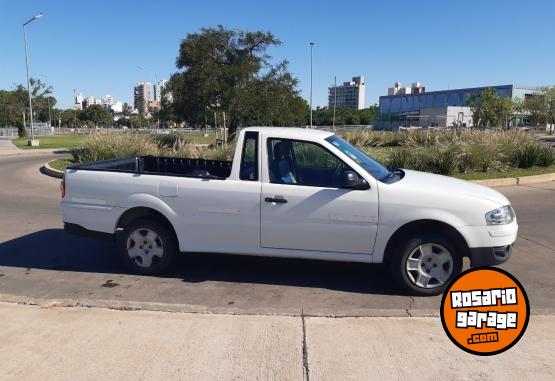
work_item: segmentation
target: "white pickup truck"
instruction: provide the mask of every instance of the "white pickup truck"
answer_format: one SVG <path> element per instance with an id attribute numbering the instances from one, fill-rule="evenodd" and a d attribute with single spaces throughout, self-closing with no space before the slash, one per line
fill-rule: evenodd
<path id="1" fill-rule="evenodd" d="M 242 129 L 232 162 L 182 158 L 134 157 L 69 166 L 64 175 L 61 205 L 65 229 L 70 233 L 115 240 L 125 262 L 133 271 L 144 274 L 157 274 L 166 270 L 178 252 L 207 252 L 372 263 L 387 262 L 397 283 L 416 295 L 434 295 L 440 293 L 462 269 L 464 257 L 470 257 L 471 266 L 498 265 L 510 258 L 518 228 L 515 214 L 506 197 L 492 189 L 453 178 L 409 170 L 387 168 L 333 133 L 309 129 L 260 127 Z"/>

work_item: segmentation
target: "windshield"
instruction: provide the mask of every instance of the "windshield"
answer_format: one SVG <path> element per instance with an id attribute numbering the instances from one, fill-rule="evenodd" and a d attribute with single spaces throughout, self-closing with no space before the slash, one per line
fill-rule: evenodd
<path id="1" fill-rule="evenodd" d="M 384 166 L 361 151 L 343 139 L 335 135 L 333 135 L 325 139 L 358 164 L 372 176 L 380 181 L 386 179 L 390 175 L 390 171 Z"/>

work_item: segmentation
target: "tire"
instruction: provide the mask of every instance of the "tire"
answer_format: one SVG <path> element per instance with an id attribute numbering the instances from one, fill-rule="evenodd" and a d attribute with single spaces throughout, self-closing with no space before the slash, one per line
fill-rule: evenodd
<path id="1" fill-rule="evenodd" d="M 145 275 L 154 275 L 161 274 L 168 270 L 175 258 L 177 252 L 176 243 L 168 227 L 164 224 L 154 219 L 146 218 L 140 218 L 132 221 L 124 227 L 123 231 L 118 234 L 117 239 L 117 245 L 122 259 L 128 269 L 134 273 Z"/>
<path id="2" fill-rule="evenodd" d="M 396 284 L 413 295 L 426 296 L 438 295 L 443 293 L 453 278 L 462 272 L 463 259 L 460 250 L 454 243 L 442 236 L 434 233 L 414 233 L 407 240 L 398 244 L 392 251 L 389 263 L 392 274 Z"/>

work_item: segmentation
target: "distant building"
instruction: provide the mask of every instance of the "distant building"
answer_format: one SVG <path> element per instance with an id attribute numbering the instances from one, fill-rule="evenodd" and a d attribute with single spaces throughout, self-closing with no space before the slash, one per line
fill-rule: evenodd
<path id="1" fill-rule="evenodd" d="M 377 127 L 392 129 L 401 126 L 442 127 L 452 126 L 455 121 L 467 126 L 472 126 L 472 114 L 471 109 L 468 105 L 468 100 L 472 94 L 478 94 L 489 87 L 493 88 L 499 97 L 507 97 L 513 99 L 523 99 L 533 94 L 536 88 L 511 85 L 489 86 L 426 92 L 424 87 L 418 82 L 413 83 L 412 87 L 404 87 L 397 81 L 393 87 L 388 89 L 388 95 L 379 97 L 380 118 Z M 518 126 L 527 124 L 527 116 L 514 114 L 512 124 Z"/>
<path id="2" fill-rule="evenodd" d="M 388 88 L 388 96 L 398 95 L 419 94 L 424 93 L 425 91 L 425 87 L 420 84 L 420 82 L 413 82 L 411 87 L 403 87 L 400 82 L 395 82 L 394 86 L 390 88 Z"/>
<path id="3" fill-rule="evenodd" d="M 116 102 L 114 102 L 110 105 L 110 109 L 113 113 L 117 114 L 121 114 L 123 111 L 123 103 L 120 101 Z"/>
<path id="4" fill-rule="evenodd" d="M 86 108 L 95 104 L 96 104 L 96 98 L 92 96 L 88 96 L 88 97 L 84 99 L 83 104 L 83 108 Z"/>
<path id="5" fill-rule="evenodd" d="M 151 88 L 152 86 L 150 82 L 144 82 L 140 81 L 134 88 L 134 106 L 138 111 L 140 115 L 147 116 L 148 114 L 148 103 L 151 99 Z"/>
<path id="6" fill-rule="evenodd" d="M 76 96 L 75 96 L 73 108 L 75 110 L 81 110 L 83 109 L 83 105 L 84 99 L 82 93 L 80 93 Z"/>
<path id="7" fill-rule="evenodd" d="M 148 108 L 149 110 L 153 109 L 158 110 L 160 109 L 160 102 L 153 100 L 152 100 L 148 102 Z"/>
<path id="8" fill-rule="evenodd" d="M 155 84 L 153 88 L 154 92 L 153 93 L 153 97 L 154 101 L 160 102 L 161 104 L 163 92 L 168 82 L 168 80 L 161 80 L 156 84 Z"/>
<path id="9" fill-rule="evenodd" d="M 114 101 L 111 95 L 105 95 L 105 96 L 101 98 L 101 105 L 102 105 L 109 108 L 114 102 Z"/>
<path id="10" fill-rule="evenodd" d="M 354 111 L 356 111 L 364 108 L 365 102 L 365 79 L 362 75 L 357 77 L 353 77 L 350 82 L 344 82 L 343 85 L 336 86 L 332 86 L 329 88 L 328 101 L 328 105 L 331 109 L 335 103 L 336 108 L 348 108 Z"/>

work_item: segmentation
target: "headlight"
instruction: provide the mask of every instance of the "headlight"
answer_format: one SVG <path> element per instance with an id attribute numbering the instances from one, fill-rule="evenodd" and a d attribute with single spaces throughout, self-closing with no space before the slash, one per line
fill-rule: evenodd
<path id="1" fill-rule="evenodd" d="M 509 204 L 505 206 L 501 207 L 486 213 L 485 217 L 487 225 L 501 225 L 510 224 L 514 219 L 515 215 L 513 209 Z"/>

